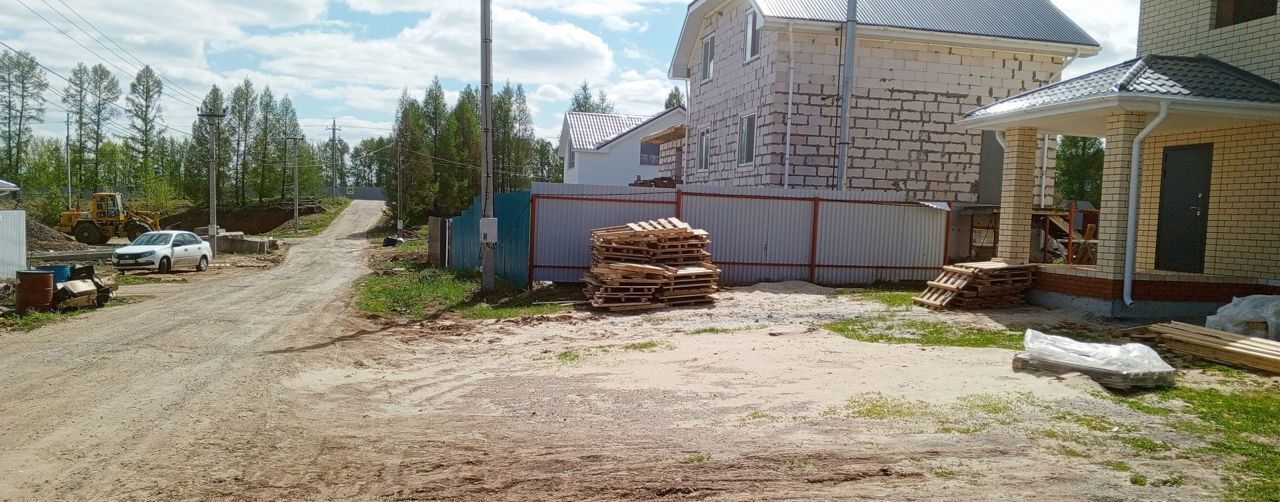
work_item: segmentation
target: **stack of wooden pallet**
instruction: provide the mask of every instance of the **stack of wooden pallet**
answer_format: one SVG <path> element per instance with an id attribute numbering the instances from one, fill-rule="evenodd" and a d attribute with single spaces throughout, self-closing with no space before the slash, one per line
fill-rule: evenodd
<path id="1" fill-rule="evenodd" d="M 615 311 L 637 310 L 667 306 L 683 306 L 712 302 L 710 295 L 718 291 L 719 269 L 712 264 L 707 249 L 710 243 L 707 232 L 694 228 L 676 218 L 668 218 L 592 230 L 592 269 L 585 277 L 587 295 L 594 306 Z"/>
<path id="2" fill-rule="evenodd" d="M 1033 286 L 1035 265 L 1015 265 L 999 262 L 976 262 L 944 266 L 942 274 L 934 280 L 928 283 L 928 288 L 920 295 L 913 299 L 916 304 L 930 308 L 941 309 L 951 307 L 970 309 L 995 308 L 1019 305 L 1025 302 L 1025 293 Z"/>
<path id="3" fill-rule="evenodd" d="M 1207 360 L 1280 374 L 1280 342 L 1230 333 L 1199 326 L 1178 322 L 1167 323 L 1144 326 L 1142 330 L 1157 337 L 1162 345 L 1175 351 L 1199 357 Z"/>

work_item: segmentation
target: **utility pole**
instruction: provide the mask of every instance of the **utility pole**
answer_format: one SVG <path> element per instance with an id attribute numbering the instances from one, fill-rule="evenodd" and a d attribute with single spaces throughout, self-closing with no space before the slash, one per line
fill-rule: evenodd
<path id="1" fill-rule="evenodd" d="M 338 160 L 337 143 L 337 132 L 341 129 L 336 124 L 336 118 L 334 118 L 331 126 L 327 129 L 331 131 L 331 178 L 333 182 L 333 187 L 331 191 L 334 198 L 338 196 L 337 162 Z"/>
<path id="2" fill-rule="evenodd" d="M 69 209 L 74 207 L 72 187 L 72 174 L 71 163 L 70 140 L 70 128 L 71 116 L 69 110 L 66 117 L 66 134 L 64 152 L 66 173 L 67 175 L 67 187 L 68 207 Z"/>
<path id="3" fill-rule="evenodd" d="M 404 205 L 403 190 L 403 156 L 401 138 L 397 135 L 395 139 L 397 152 L 396 181 L 396 204 L 397 236 L 403 233 L 405 219 L 402 210 Z"/>
<path id="4" fill-rule="evenodd" d="M 839 125 L 838 162 L 838 191 L 846 191 L 847 181 L 848 155 L 850 140 L 850 118 L 855 70 L 855 59 L 857 39 L 857 0 L 848 0 L 847 9 L 847 17 L 844 29 L 844 37 L 845 41 L 843 71 L 841 81 L 841 95 Z"/>
<path id="5" fill-rule="evenodd" d="M 290 141 L 300 141 L 305 138 L 297 136 L 291 136 L 285 138 L 286 157 L 291 169 L 293 177 L 293 230 L 296 232 L 300 231 L 300 203 L 299 174 L 296 158 L 297 148 L 290 150 Z"/>
<path id="6" fill-rule="evenodd" d="M 497 244 L 497 222 L 494 216 L 493 173 L 494 164 L 493 151 L 492 98 L 493 87 L 492 76 L 492 0 L 481 0 L 482 55 L 481 84 L 482 91 L 481 102 L 483 143 L 482 141 L 483 177 L 482 187 L 483 211 L 480 228 L 481 241 L 482 291 L 493 291 L 495 287 L 495 276 L 494 249 Z"/>
<path id="7" fill-rule="evenodd" d="M 218 166 L 218 144 L 220 140 L 220 124 L 226 113 L 225 107 L 220 111 L 206 110 L 198 113 L 198 117 L 207 119 L 209 124 L 210 150 L 210 160 L 208 176 L 209 182 L 209 231 L 211 254 L 216 257 L 218 232 L 217 228 L 217 183 L 219 171 Z"/>

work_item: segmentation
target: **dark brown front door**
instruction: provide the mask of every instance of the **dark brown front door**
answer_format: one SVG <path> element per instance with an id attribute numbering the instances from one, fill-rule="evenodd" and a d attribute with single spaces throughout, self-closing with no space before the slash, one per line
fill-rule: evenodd
<path id="1" fill-rule="evenodd" d="M 1193 273 L 1203 273 L 1207 240 L 1210 189 L 1212 172 L 1213 144 L 1166 147 L 1163 162 L 1155 265 L 1157 270 Z"/>

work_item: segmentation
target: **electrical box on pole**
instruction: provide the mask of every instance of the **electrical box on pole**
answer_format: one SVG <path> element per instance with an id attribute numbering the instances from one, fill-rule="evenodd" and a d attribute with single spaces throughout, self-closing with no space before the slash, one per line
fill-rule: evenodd
<path id="1" fill-rule="evenodd" d="M 493 245 L 498 243 L 498 222 L 497 218 L 480 218 L 480 235 L 481 243 L 487 245 Z"/>

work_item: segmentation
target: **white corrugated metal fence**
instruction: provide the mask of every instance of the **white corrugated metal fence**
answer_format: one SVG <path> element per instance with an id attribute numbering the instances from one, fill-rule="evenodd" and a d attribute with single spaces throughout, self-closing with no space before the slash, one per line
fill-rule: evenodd
<path id="1" fill-rule="evenodd" d="M 678 190 L 667 189 L 535 183 L 532 190 L 530 276 L 535 281 L 577 282 L 590 265 L 590 229 L 674 216 L 710 233 L 712 260 L 723 269 L 722 280 L 733 285 L 768 281 L 801 280 L 824 284 L 849 284 L 904 280 L 925 280 L 934 277 L 944 261 L 949 212 L 923 204 L 905 201 L 901 194 L 871 191 L 841 192 L 771 188 L 689 187 Z"/>
<path id="2" fill-rule="evenodd" d="M 16 271 L 27 269 L 26 236 L 26 212 L 21 210 L 0 210 L 0 280 L 16 278 Z"/>

